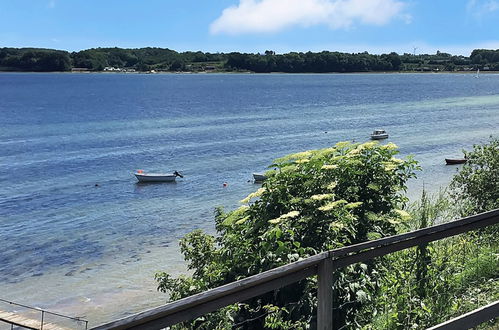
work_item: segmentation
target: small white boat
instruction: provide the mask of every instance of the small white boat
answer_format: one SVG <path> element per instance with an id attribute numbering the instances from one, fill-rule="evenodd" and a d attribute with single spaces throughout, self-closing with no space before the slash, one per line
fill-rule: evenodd
<path id="1" fill-rule="evenodd" d="M 183 177 L 181 174 L 176 171 L 171 174 L 157 173 L 146 173 L 142 170 L 138 170 L 138 171 L 134 173 L 135 176 L 139 182 L 174 182 L 177 176 L 182 177 Z"/>
<path id="2" fill-rule="evenodd" d="M 253 173 L 253 177 L 256 182 L 261 182 L 266 180 L 267 178 L 268 177 L 263 174 L 259 173 Z"/>
<path id="3" fill-rule="evenodd" d="M 371 135 L 371 139 L 374 140 L 379 140 L 388 138 L 389 135 L 388 134 L 385 130 L 377 129 L 379 130 L 374 130 L 372 134 Z"/>

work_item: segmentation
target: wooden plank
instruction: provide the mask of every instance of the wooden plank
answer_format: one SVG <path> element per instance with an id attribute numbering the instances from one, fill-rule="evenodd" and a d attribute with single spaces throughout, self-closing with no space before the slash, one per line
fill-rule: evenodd
<path id="1" fill-rule="evenodd" d="M 332 318 L 333 310 L 333 260 L 330 258 L 324 260 L 319 264 L 318 269 L 318 291 L 317 296 L 318 300 L 317 319 L 317 330 L 328 330 L 332 329 L 333 325 L 333 316 Z"/>
<path id="2" fill-rule="evenodd" d="M 106 328 L 110 329 L 151 330 L 156 329 L 162 329 L 166 327 L 183 321 L 190 320 L 210 312 L 215 311 L 222 307 L 238 302 L 243 302 L 249 299 L 296 282 L 305 278 L 315 275 L 317 272 L 317 267 L 313 267 L 307 268 L 291 274 L 285 275 L 284 277 L 278 278 L 255 287 L 249 288 L 243 291 L 235 292 L 213 301 L 207 302 L 201 305 L 166 316 L 162 318 L 157 318 L 148 322 L 122 328 Z"/>
<path id="3" fill-rule="evenodd" d="M 44 323 L 43 326 L 43 330 L 74 330 L 74 328 L 71 328 L 63 327 L 59 325 L 52 323 Z"/>
<path id="4" fill-rule="evenodd" d="M 0 320 L 13 325 L 19 326 L 33 330 L 40 330 L 41 320 L 35 320 L 20 316 L 20 315 L 15 313 L 4 311 L 0 311 Z"/>
<path id="5" fill-rule="evenodd" d="M 43 312 L 46 315 L 52 315 L 57 316 L 63 318 L 72 320 L 76 322 L 81 322 L 85 323 L 85 328 L 87 327 L 88 323 L 88 321 L 78 317 L 72 317 L 53 312 L 30 306 L 25 305 L 23 304 L 17 303 L 7 300 L 0 298 L 0 302 L 1 302 L 14 306 L 22 307 L 27 309 L 33 312 L 33 311 L 41 313 Z M 51 324 L 43 322 L 45 327 L 45 324 Z"/>
<path id="6" fill-rule="evenodd" d="M 10 324 L 33 330 L 41 330 L 41 317 L 39 320 L 26 317 L 16 313 L 4 311 L 0 311 L 0 320 Z M 71 330 L 71 328 L 63 327 L 53 323 L 47 323 L 43 322 L 43 330 Z"/>
<path id="7" fill-rule="evenodd" d="M 499 223 L 499 216 L 491 217 L 478 218 L 471 222 L 460 223 L 460 225 L 451 227 L 443 231 L 438 230 L 432 231 L 426 231 L 415 236 L 409 239 L 405 239 L 400 241 L 393 241 L 388 245 L 384 245 L 367 250 L 356 254 L 343 256 L 335 260 L 334 266 L 336 270 L 354 263 L 361 262 L 374 258 L 426 243 L 444 238 L 453 236 L 476 229 Z M 334 255 L 335 250 L 331 252 Z M 396 237 L 397 236 L 393 236 L 389 238 Z"/>
<path id="8" fill-rule="evenodd" d="M 479 228 L 488 225 L 480 222 L 487 220 L 496 219 L 491 223 L 498 223 L 499 219 L 499 209 L 491 211 L 482 213 L 446 223 L 418 230 L 412 231 L 408 233 L 401 234 L 375 240 L 348 246 L 331 251 L 333 258 L 337 258 L 348 254 L 376 247 L 419 237 L 423 237 L 429 234 L 437 232 L 443 232 L 466 225 L 476 224 L 481 223 L 481 225 L 475 228 Z"/>
<path id="9" fill-rule="evenodd" d="M 499 317 L 499 300 L 488 305 L 472 311 L 450 320 L 430 328 L 427 330 L 454 330 L 469 329 L 479 325 L 487 321 L 492 320 Z"/>

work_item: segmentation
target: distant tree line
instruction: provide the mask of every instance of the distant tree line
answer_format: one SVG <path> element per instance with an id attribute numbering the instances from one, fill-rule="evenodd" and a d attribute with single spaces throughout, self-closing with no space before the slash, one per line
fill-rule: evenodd
<path id="1" fill-rule="evenodd" d="M 396 71 L 400 69 L 401 61 L 400 56 L 394 53 L 379 55 L 371 55 L 366 52 L 357 54 L 324 51 L 319 53 L 308 52 L 304 53 L 293 52 L 276 56 L 273 51 L 266 51 L 265 55 L 253 54 L 229 53 L 227 57 L 226 67 L 235 70 L 246 70 L 256 72 L 286 72 L 293 73 L 312 72 L 316 73 L 335 72 L 357 72 L 380 71 Z"/>
<path id="2" fill-rule="evenodd" d="M 187 52 L 179 53 L 173 50 L 160 48 L 151 48 L 132 49 L 110 48 L 102 48 L 90 49 L 77 52 L 71 54 L 74 67 L 85 68 L 92 70 L 101 71 L 106 67 L 131 68 L 141 71 L 158 70 L 181 71 L 188 70 L 188 65 L 200 63 L 223 62 L 226 57 L 222 54 L 215 54 L 199 52 Z"/>
<path id="3" fill-rule="evenodd" d="M 473 51 L 469 57 L 453 55 L 437 51 L 437 54 L 398 54 L 394 52 L 387 54 L 377 55 L 366 53 L 346 53 L 325 51 L 319 52 L 292 52 L 285 54 L 277 54 L 269 49 L 262 54 L 232 52 L 230 53 L 178 52 L 165 48 L 148 48 L 134 49 L 110 48 L 96 48 L 73 52 L 49 49 L 29 48 L 0 48 L 0 71 L 33 71 L 37 72 L 66 71 L 77 68 L 93 71 L 100 71 L 110 67 L 129 70 L 144 71 L 203 71 L 207 70 L 224 71 L 247 71 L 263 73 L 270 72 L 302 73 L 349 72 L 418 71 L 450 71 L 483 69 L 487 70 L 499 70 L 499 50 L 478 49 Z"/>
<path id="4" fill-rule="evenodd" d="M 499 50 L 495 50 L 477 49 L 478 50 L 473 50 L 472 54 L 471 52 L 470 60 L 475 64 L 484 66 L 491 65 L 493 70 L 499 70 Z"/>
<path id="5" fill-rule="evenodd" d="M 72 63 L 71 58 L 69 53 L 65 51 L 47 49 L 25 48 L 20 49 L 12 48 L 0 48 L 0 71 L 33 71 L 37 72 L 52 71 L 67 71 L 71 69 Z"/>

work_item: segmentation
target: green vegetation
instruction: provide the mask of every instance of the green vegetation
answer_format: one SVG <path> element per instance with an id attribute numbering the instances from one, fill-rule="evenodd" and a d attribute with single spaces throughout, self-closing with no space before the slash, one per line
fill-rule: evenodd
<path id="1" fill-rule="evenodd" d="M 398 224 L 406 219 L 407 213 L 399 209 L 407 202 L 404 193 L 406 181 L 413 176 L 417 166 L 413 159 L 402 160 L 394 157 L 398 152 L 393 144 L 381 146 L 375 142 L 354 145 L 344 141 L 331 148 L 294 154 L 277 160 L 272 166 L 277 169 L 267 172 L 269 178 L 258 191 L 242 201 L 245 205 L 234 211 L 228 213 L 218 210 L 216 217 L 216 237 L 197 231 L 187 235 L 181 241 L 181 249 L 189 267 L 193 272 L 192 276 L 174 279 L 165 273 L 157 274 L 160 290 L 170 292 L 170 297 L 174 300 L 277 267 L 328 250 L 396 233 Z M 245 302 L 229 311 L 225 309 L 197 322 L 198 327 L 209 330 L 222 323 L 234 323 L 243 328 L 270 328 L 281 321 L 290 328 L 304 328 L 315 322 L 316 290 L 316 278 L 311 278 Z M 337 325 L 350 323 L 361 306 L 373 298 L 368 292 L 375 289 L 375 282 L 369 277 L 380 266 L 375 262 L 347 267 L 337 274 L 335 304 L 348 306 L 347 312 L 334 314 Z"/>
<path id="2" fill-rule="evenodd" d="M 451 184 L 454 200 L 459 203 L 462 215 L 466 215 L 483 212 L 492 209 L 499 208 L 499 138 L 491 139 L 488 144 L 480 145 L 475 145 L 471 152 L 464 152 L 467 162 L 459 173 L 454 178 Z"/>
<path id="3" fill-rule="evenodd" d="M 198 230 L 185 236 L 179 244 L 192 275 L 174 278 L 162 271 L 156 275 L 160 291 L 170 292 L 170 299 L 175 300 L 286 264 L 327 250 L 448 221 L 469 212 L 497 207 L 497 194 L 483 194 L 480 189 L 463 188 L 463 177 L 497 182 L 498 164 L 497 139 L 492 139 L 489 145 L 477 146 L 467 154 L 469 161 L 454 180 L 451 197 L 445 192 L 430 200 L 424 192 L 420 201 L 408 207 L 404 194 L 406 182 L 419 167 L 413 159 L 396 159 L 397 150 L 394 144 L 381 145 L 371 142 L 363 144 L 339 143 L 332 148 L 298 153 L 276 160 L 267 173 L 269 177 L 259 190 L 242 200 L 243 207 L 227 213 L 218 208 L 215 218 L 217 235 L 213 236 Z M 335 272 L 333 315 L 335 329 L 389 329 L 426 328 L 498 299 L 499 246 L 492 228 L 468 233 L 401 251 L 363 263 L 348 266 Z M 313 277 L 241 303 L 229 306 L 173 328 L 212 329 L 302 329 L 315 328 L 317 279 Z M 467 208 L 455 208 L 465 200 Z"/>
<path id="4" fill-rule="evenodd" d="M 286 72 L 290 73 L 311 72 L 317 73 L 334 72 L 359 72 L 382 71 L 397 71 L 401 69 L 401 60 L 399 55 L 395 53 L 380 55 L 371 55 L 366 52 L 357 54 L 351 54 L 325 51 L 318 53 L 306 52 L 308 53 L 298 53 L 294 52 L 281 55 L 275 55 L 272 51 L 267 51 L 265 55 L 253 54 L 228 53 L 226 67 L 235 70 L 244 70 L 258 72 Z"/>
<path id="5" fill-rule="evenodd" d="M 101 71 L 108 67 L 131 70 L 142 71 L 156 70 L 161 71 L 184 71 L 195 70 L 199 71 L 207 69 L 222 69 L 225 58 L 222 54 L 215 54 L 199 52 L 189 52 L 179 53 L 170 49 L 154 48 L 127 49 L 115 48 L 102 48 L 90 49 L 71 53 L 64 51 L 45 49 L 17 48 L 0 48 L 0 71 L 68 71 L 74 68 L 86 69 L 90 71 Z"/>
<path id="6" fill-rule="evenodd" d="M 384 256 L 384 268 L 380 269 L 377 279 L 379 284 L 375 296 L 374 303 L 365 307 L 362 314 L 373 317 L 364 317 L 359 321 L 363 329 L 405 329 L 409 328 L 424 329 L 483 306 L 491 302 L 499 299 L 499 280 L 497 272 L 499 268 L 499 246 L 496 240 L 492 240 L 486 231 L 472 232 Z M 410 229 L 417 229 L 459 217 L 458 210 L 454 208 L 443 192 L 436 197 L 429 200 L 423 192 L 421 201 L 412 205 L 410 212 L 413 217 L 408 223 Z"/>
<path id="7" fill-rule="evenodd" d="M 37 72 L 52 71 L 67 71 L 71 69 L 71 59 L 68 52 L 46 49 L 40 49 L 24 48 L 20 49 L 10 48 L 0 48 L 0 71 L 33 71 Z"/>
<path id="8" fill-rule="evenodd" d="M 229 53 L 179 52 L 169 49 L 148 47 L 136 49 L 108 48 L 94 48 L 71 53 L 59 50 L 28 48 L 0 48 L 0 71 L 66 71 L 77 68 L 93 71 L 102 71 L 106 68 L 114 68 L 125 71 L 188 71 L 192 72 L 207 71 L 233 71 L 304 73 L 349 72 L 432 71 L 452 71 L 499 70 L 499 50 L 474 50 L 470 57 L 459 56 L 443 53 L 415 55 L 406 53 L 402 55 L 393 52 L 388 54 L 376 55 L 366 53 L 347 53 L 324 51 L 316 53 L 310 52 L 292 52 L 285 54 L 277 54 L 269 49 L 263 54 L 253 54 L 234 52 Z"/>
<path id="9" fill-rule="evenodd" d="M 123 68 L 134 69 L 138 71 L 160 70 L 169 71 L 188 71 L 194 67 L 199 70 L 203 70 L 208 66 L 219 65 L 224 60 L 221 54 L 216 54 L 197 52 L 189 52 L 179 53 L 170 49 L 152 48 L 131 49 L 111 48 L 96 48 L 73 53 L 71 55 L 74 67 L 87 68 L 90 70 L 102 71 L 105 67 Z"/>
<path id="10" fill-rule="evenodd" d="M 492 70 L 499 70 L 499 50 L 494 50 L 478 49 L 472 51 L 470 58 L 473 64 L 481 65 L 486 66 L 490 66 Z"/>

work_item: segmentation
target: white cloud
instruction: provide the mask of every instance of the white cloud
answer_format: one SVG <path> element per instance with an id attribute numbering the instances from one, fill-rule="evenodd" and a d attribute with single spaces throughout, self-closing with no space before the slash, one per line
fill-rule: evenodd
<path id="1" fill-rule="evenodd" d="M 471 14 L 477 18 L 481 18 L 483 16 L 499 10 L 499 1 L 497 0 L 488 0 L 484 1 L 478 0 L 469 0 L 467 4 L 467 11 Z"/>
<path id="2" fill-rule="evenodd" d="M 384 25 L 394 18 L 398 17 L 404 19 L 407 24 L 411 19 L 410 15 L 403 13 L 406 6 L 401 0 L 240 0 L 239 5 L 226 8 L 219 17 L 209 26 L 212 34 L 221 34 L 268 33 L 276 32 L 294 25 L 304 26 L 304 27 L 322 24 L 328 25 L 332 29 L 348 28 L 357 23 L 375 25 Z"/>

